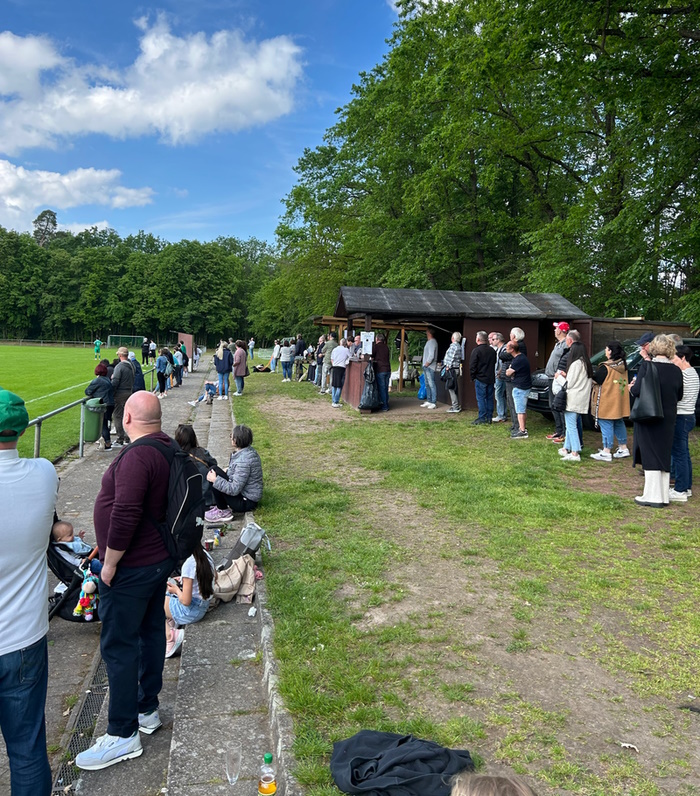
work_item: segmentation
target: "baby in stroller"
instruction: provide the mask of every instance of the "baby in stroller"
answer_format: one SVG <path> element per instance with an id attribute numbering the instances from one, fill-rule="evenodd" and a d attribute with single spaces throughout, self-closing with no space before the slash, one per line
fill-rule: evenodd
<path id="1" fill-rule="evenodd" d="M 76 539 L 72 523 L 55 519 L 47 552 L 47 564 L 58 580 L 53 593 L 49 599 L 49 620 L 57 614 L 62 618 L 71 621 L 86 621 L 83 617 L 75 617 L 73 611 L 79 598 L 86 568 L 93 574 L 98 574 L 100 564 L 96 559 L 88 564 L 93 548 L 83 541 L 84 532 L 80 532 Z M 92 615 L 97 618 L 96 611 Z"/>
<path id="2" fill-rule="evenodd" d="M 85 531 L 80 531 L 76 540 L 73 526 L 70 522 L 59 520 L 52 525 L 52 536 L 51 543 L 61 557 L 74 566 L 79 566 L 83 558 L 92 552 L 92 547 L 84 541 Z"/>

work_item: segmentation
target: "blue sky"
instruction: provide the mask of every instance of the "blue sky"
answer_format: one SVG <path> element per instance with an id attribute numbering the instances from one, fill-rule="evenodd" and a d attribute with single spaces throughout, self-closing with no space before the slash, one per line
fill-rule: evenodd
<path id="1" fill-rule="evenodd" d="M 304 148 L 319 145 L 325 130 L 335 122 L 335 110 L 346 103 L 359 74 L 382 61 L 396 16 L 391 0 L 187 0 L 165 0 L 153 6 L 123 0 L 117 3 L 44 0 L 3 0 L 0 22 L 0 226 L 18 230 L 32 230 L 32 221 L 45 207 L 56 211 L 60 226 L 75 231 L 89 226 L 112 227 L 122 236 L 144 229 L 170 241 L 186 239 L 210 240 L 220 235 L 273 240 L 282 200 L 294 183 L 293 168 Z"/>

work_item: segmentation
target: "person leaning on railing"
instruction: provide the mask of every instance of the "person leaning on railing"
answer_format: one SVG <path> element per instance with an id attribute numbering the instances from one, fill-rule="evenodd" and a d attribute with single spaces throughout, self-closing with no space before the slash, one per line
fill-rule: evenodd
<path id="1" fill-rule="evenodd" d="M 94 369 L 95 377 L 85 389 L 85 394 L 90 397 L 95 398 L 99 398 L 102 404 L 106 405 L 106 410 L 103 414 L 101 437 L 96 444 L 99 450 L 108 450 L 111 448 L 110 423 L 114 408 L 114 395 L 112 382 L 108 377 L 108 372 L 107 368 L 104 364 L 100 363 Z"/>

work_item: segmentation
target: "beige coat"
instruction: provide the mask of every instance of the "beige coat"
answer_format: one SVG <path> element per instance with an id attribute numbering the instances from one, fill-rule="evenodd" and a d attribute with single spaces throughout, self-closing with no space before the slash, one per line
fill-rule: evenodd
<path id="1" fill-rule="evenodd" d="M 577 360 L 568 367 L 566 382 L 567 397 L 566 411 L 573 412 L 580 414 L 587 414 L 589 410 L 591 394 L 592 380 L 587 374 L 584 364 L 581 360 Z"/>

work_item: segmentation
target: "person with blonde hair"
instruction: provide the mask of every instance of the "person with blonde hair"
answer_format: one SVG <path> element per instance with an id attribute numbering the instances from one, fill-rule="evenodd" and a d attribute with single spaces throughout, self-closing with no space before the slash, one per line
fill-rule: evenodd
<path id="1" fill-rule="evenodd" d="M 456 331 L 451 335 L 451 343 L 444 357 L 443 362 L 446 374 L 446 378 L 445 382 L 451 399 L 451 407 L 446 411 L 449 413 L 457 413 L 461 412 L 461 406 L 459 396 L 459 385 L 460 367 L 462 359 L 462 350 L 461 346 L 462 336 L 460 332 Z"/>
<path id="2" fill-rule="evenodd" d="M 638 505 L 662 508 L 669 504 L 671 457 L 678 403 L 683 395 L 683 377 L 681 371 L 672 361 L 676 354 L 676 348 L 672 338 L 662 334 L 656 336 L 649 344 L 648 353 L 652 361 L 642 360 L 636 377 L 630 387 L 630 395 L 638 400 L 645 380 L 653 378 L 652 369 L 656 370 L 662 406 L 662 417 L 634 421 L 634 434 L 633 463 L 643 465 L 645 480 L 644 493 L 634 499 Z"/>
<path id="3" fill-rule="evenodd" d="M 521 778 L 513 776 L 504 776 L 477 774 L 468 771 L 464 771 L 454 777 L 451 783 L 452 787 L 451 796 L 537 796 L 536 792 Z"/>

